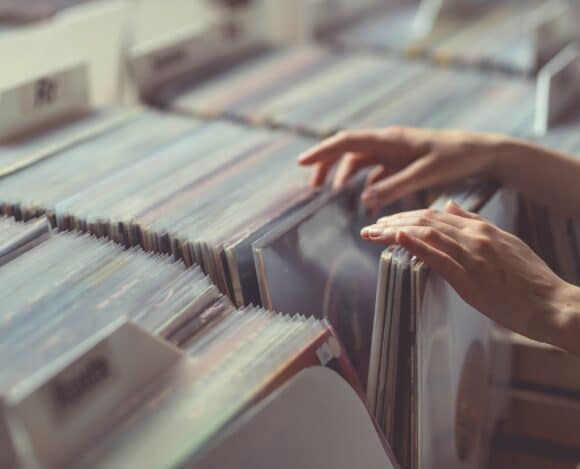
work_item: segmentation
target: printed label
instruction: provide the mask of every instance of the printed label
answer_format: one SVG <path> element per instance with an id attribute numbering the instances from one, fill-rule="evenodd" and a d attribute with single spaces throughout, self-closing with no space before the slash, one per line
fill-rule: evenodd
<path id="1" fill-rule="evenodd" d="M 113 378 L 113 371 L 112 367 L 113 359 L 111 351 L 107 343 L 103 342 L 97 346 L 84 357 L 73 364 L 53 378 L 46 386 L 46 395 L 54 410 L 57 421 L 61 422 L 65 419 L 86 400 L 91 398 Z"/>

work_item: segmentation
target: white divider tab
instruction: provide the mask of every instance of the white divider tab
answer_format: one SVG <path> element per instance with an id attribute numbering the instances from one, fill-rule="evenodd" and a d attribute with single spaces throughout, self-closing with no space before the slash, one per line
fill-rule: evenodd
<path id="1" fill-rule="evenodd" d="M 545 133 L 571 110 L 577 106 L 580 99 L 580 47 L 575 44 L 571 44 L 562 51 L 540 71 L 537 81 L 536 100 L 535 132 L 540 135 Z"/>
<path id="2" fill-rule="evenodd" d="M 182 78 L 192 71 L 202 70 L 205 65 L 215 63 L 227 56 L 234 56 L 236 52 L 243 52 L 250 49 L 258 43 L 257 37 L 248 31 L 243 21 L 221 21 L 215 17 L 209 17 L 195 25 L 136 47 L 130 53 L 130 65 L 133 77 L 142 96 L 148 96 L 161 86 L 173 80 Z"/>
<path id="3" fill-rule="evenodd" d="M 37 461 L 45 468 L 62 467 L 88 448 L 99 436 L 115 425 L 115 414 L 126 402 L 130 402 L 143 388 L 166 372 L 184 357 L 180 351 L 130 322 L 123 322 L 103 331 L 70 354 L 50 371 L 35 377 L 15 390 L 7 399 L 11 414 L 27 436 L 29 446 Z"/>
<path id="4" fill-rule="evenodd" d="M 88 70 L 85 64 L 74 63 L 64 66 L 42 75 L 0 88 L 0 141 L 9 139 L 65 117 L 88 112 L 90 104 L 88 85 Z"/>
<path id="5" fill-rule="evenodd" d="M 219 28 L 191 27 L 136 48 L 131 52 L 131 68 L 138 87 L 142 94 L 146 95 L 161 85 L 171 80 L 179 77 L 191 70 L 202 58 L 212 55 L 212 48 L 222 40 Z"/>

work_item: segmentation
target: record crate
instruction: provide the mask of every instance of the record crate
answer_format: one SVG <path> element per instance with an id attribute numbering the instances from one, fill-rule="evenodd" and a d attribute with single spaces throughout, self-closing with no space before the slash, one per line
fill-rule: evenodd
<path id="1" fill-rule="evenodd" d="M 548 345 L 531 340 L 514 333 L 500 335 L 497 340 L 512 347 L 512 373 L 508 391 L 509 405 L 505 420 L 498 428 L 495 437 L 490 466 L 494 468 L 553 468 L 558 469 L 577 468 L 580 462 L 580 358 Z"/>

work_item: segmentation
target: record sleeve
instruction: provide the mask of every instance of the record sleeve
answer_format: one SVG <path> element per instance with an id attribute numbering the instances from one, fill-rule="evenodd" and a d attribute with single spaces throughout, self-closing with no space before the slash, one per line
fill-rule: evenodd
<path id="1" fill-rule="evenodd" d="M 496 348 L 491 337 L 495 324 L 463 301 L 448 283 L 401 249 L 390 249 L 382 254 L 375 313 L 367 395 L 369 405 L 403 467 L 483 467 L 489 448 L 492 430 L 504 414 L 506 402 L 504 394 L 490 390 L 491 374 L 509 374 L 509 350 Z M 517 206 L 515 196 L 502 190 L 483 200 L 484 191 L 474 189 L 477 198 L 467 192 L 458 200 L 465 208 L 473 209 L 475 200 L 479 204 L 486 200 L 480 214 L 502 228 L 514 232 Z"/>
<path id="2" fill-rule="evenodd" d="M 324 194 L 253 244 L 254 254 L 262 302 L 267 307 L 275 310 L 292 312 L 301 311 L 305 314 L 327 319 L 333 326 L 364 384 L 367 378 L 379 257 L 382 249 L 377 245 L 361 241 L 360 230 L 371 223 L 371 218 L 360 204 L 358 183 L 341 192 Z M 388 208 L 389 212 L 400 210 L 403 203 Z"/>

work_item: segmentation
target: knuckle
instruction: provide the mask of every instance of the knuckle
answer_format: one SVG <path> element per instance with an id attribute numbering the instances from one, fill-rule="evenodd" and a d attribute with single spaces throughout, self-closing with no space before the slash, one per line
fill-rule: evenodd
<path id="1" fill-rule="evenodd" d="M 436 230 L 430 227 L 424 229 L 423 232 L 424 239 L 428 241 L 434 241 L 438 238 L 438 234 Z"/>
<path id="2" fill-rule="evenodd" d="M 491 236 L 494 232 L 494 227 L 490 224 L 486 222 L 480 221 L 482 222 L 478 222 L 477 227 L 478 232 L 485 236 Z"/>
<path id="3" fill-rule="evenodd" d="M 438 216 L 439 215 L 439 211 L 433 208 L 428 208 L 430 209 L 426 209 L 425 214 L 428 218 L 434 218 Z"/>
<path id="4" fill-rule="evenodd" d="M 481 255 L 485 255 L 492 251 L 493 247 L 493 242 L 489 237 L 485 236 L 478 236 L 473 239 L 473 248 L 475 252 Z"/>
<path id="5" fill-rule="evenodd" d="M 429 224 L 429 220 L 427 216 L 423 215 L 420 215 L 417 220 L 417 224 L 420 226 L 428 226 Z"/>

